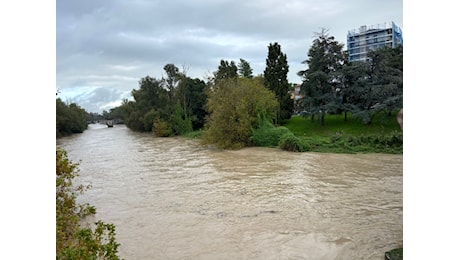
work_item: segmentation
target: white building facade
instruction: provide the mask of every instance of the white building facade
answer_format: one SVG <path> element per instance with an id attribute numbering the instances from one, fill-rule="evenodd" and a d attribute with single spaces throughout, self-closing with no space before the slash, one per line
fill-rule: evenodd
<path id="1" fill-rule="evenodd" d="M 393 22 L 388 23 L 380 24 L 370 26 L 363 25 L 358 29 L 350 30 L 347 35 L 347 48 L 349 56 L 349 61 L 368 61 L 367 53 L 372 50 L 382 47 L 387 46 L 391 48 L 394 48 L 399 45 L 403 45 L 402 29 Z"/>

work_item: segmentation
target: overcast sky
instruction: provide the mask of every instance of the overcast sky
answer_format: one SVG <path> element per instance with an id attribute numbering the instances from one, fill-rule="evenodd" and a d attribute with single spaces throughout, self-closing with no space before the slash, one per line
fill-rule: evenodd
<path id="1" fill-rule="evenodd" d="M 269 43 L 279 42 L 281 49 L 287 56 L 289 67 L 288 81 L 292 83 L 300 83 L 301 79 L 295 73 L 306 68 L 301 62 L 306 59 L 308 50 L 314 38 L 314 33 L 324 28 L 328 29 L 330 34 L 346 46 L 346 35 L 349 30 L 357 29 L 362 25 L 374 25 L 394 21 L 404 32 L 403 21 L 403 0 L 349 0 L 345 1 L 323 0 L 285 0 L 281 1 L 269 0 L 200 0 L 188 1 L 170 0 L 164 1 L 156 0 L 56 0 L 56 88 L 61 93 L 57 96 L 67 102 L 75 102 L 89 112 L 101 112 L 120 105 L 123 98 L 131 99 L 131 89 L 139 89 L 138 82 L 144 76 L 160 78 L 164 75 L 163 66 L 171 62 L 181 69 L 185 68 L 189 77 L 204 79 L 217 69 L 220 59 L 238 62 L 241 57 L 249 62 L 255 75 L 263 74 Z"/>

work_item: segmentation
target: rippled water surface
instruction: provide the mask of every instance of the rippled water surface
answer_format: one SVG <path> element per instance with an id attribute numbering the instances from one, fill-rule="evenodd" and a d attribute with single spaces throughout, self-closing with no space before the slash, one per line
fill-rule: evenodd
<path id="1" fill-rule="evenodd" d="M 79 197 L 80 202 L 87 202 L 97 207 L 96 218 L 116 225 L 117 241 L 122 244 L 119 249 L 121 258 L 127 259 L 384 259 L 384 252 L 403 245 L 403 155 L 369 154 L 350 155 L 345 154 L 295 153 L 267 148 L 249 148 L 233 151 L 226 151 L 203 147 L 195 140 L 180 138 L 158 138 L 146 133 L 135 133 L 121 124 L 108 129 L 105 125 L 90 125 L 88 130 L 81 134 L 59 139 L 56 144 L 67 150 L 71 161 L 80 161 L 78 182 L 92 185 L 91 189 Z"/>

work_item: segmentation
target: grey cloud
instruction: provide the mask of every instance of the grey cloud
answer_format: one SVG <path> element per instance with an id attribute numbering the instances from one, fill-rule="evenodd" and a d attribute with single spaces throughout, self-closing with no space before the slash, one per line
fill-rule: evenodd
<path id="1" fill-rule="evenodd" d="M 107 98 L 118 98 L 119 93 L 128 93 L 132 89 L 138 87 L 138 80 L 147 75 L 160 78 L 163 73 L 163 66 L 168 63 L 173 63 L 180 68 L 184 66 L 188 68 L 189 76 L 203 78 L 217 69 L 220 59 L 233 60 L 238 63 L 240 57 L 250 62 L 255 74 L 263 73 L 268 45 L 273 42 L 279 42 L 287 56 L 290 68 L 289 80 L 293 82 L 301 82 L 295 73 L 305 66 L 299 62 L 305 60 L 315 32 L 324 26 L 340 42 L 344 43 L 347 31 L 358 27 L 363 24 L 373 24 L 393 20 L 402 26 L 402 0 L 374 1 L 351 0 L 347 1 L 317 0 L 295 0 L 279 1 L 275 0 L 227 1 L 206 0 L 190 1 L 169 0 L 165 1 L 141 0 L 124 1 L 120 0 L 95 0 L 91 1 L 57 0 L 56 5 L 56 76 L 57 88 L 76 95 L 71 89 L 83 91 L 78 99 L 87 104 L 96 102 L 97 97 L 107 104 L 116 102 Z"/>

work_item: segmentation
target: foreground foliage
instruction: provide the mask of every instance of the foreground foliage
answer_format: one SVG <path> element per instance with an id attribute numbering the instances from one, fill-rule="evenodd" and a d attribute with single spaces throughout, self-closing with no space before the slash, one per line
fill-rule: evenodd
<path id="1" fill-rule="evenodd" d="M 403 248 L 398 248 L 385 252 L 385 260 L 402 260 L 403 258 Z"/>
<path id="2" fill-rule="evenodd" d="M 81 227 L 80 223 L 83 222 L 85 217 L 95 214 L 95 208 L 87 204 L 82 205 L 76 203 L 77 195 L 82 193 L 89 187 L 81 185 L 74 187 L 72 181 L 78 174 L 78 164 L 72 163 L 68 158 L 65 150 L 57 148 L 56 153 L 56 259 L 120 259 L 117 255 L 119 245 L 115 239 L 115 226 L 112 224 L 107 224 L 101 221 L 97 221 L 93 229 L 89 224 Z"/>

